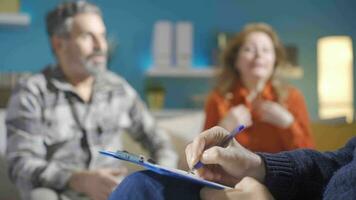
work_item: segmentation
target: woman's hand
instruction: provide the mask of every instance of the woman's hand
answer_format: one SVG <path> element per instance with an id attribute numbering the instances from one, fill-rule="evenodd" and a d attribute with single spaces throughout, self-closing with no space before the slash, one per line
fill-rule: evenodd
<path id="1" fill-rule="evenodd" d="M 220 126 L 228 130 L 228 131 L 232 131 L 235 128 L 241 125 L 243 125 L 246 127 L 248 127 L 252 125 L 252 118 L 251 114 L 249 110 L 245 105 L 241 104 L 238 105 L 230 109 L 226 116 L 220 121 L 219 126 Z"/>
<path id="2" fill-rule="evenodd" d="M 254 103 L 254 108 L 259 115 L 261 120 L 268 123 L 272 124 L 281 128 L 287 128 L 292 125 L 294 121 L 294 117 L 288 110 L 278 103 L 272 101 L 256 100 Z"/>

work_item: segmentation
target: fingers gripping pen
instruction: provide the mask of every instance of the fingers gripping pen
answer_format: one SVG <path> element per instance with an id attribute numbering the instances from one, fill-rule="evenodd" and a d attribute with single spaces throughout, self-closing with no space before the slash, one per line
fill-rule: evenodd
<path id="1" fill-rule="evenodd" d="M 232 131 L 230 133 L 219 145 L 220 146 L 226 146 L 232 139 L 236 137 L 236 135 L 237 135 L 242 132 L 242 130 L 246 127 L 242 125 L 241 125 L 237 127 Z M 204 166 L 204 164 L 200 161 L 199 161 L 194 165 L 192 170 L 195 170 L 200 168 Z"/>

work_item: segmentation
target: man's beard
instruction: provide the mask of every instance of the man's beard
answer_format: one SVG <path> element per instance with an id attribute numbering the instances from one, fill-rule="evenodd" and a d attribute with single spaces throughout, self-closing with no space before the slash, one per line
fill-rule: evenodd
<path id="1" fill-rule="evenodd" d="M 106 71 L 107 67 L 106 65 L 107 63 L 105 59 L 105 62 L 96 62 L 92 59 L 96 56 L 105 56 L 106 58 L 106 54 L 102 52 L 97 52 L 92 54 L 83 60 L 84 67 L 86 71 L 90 74 L 95 77 Z"/>

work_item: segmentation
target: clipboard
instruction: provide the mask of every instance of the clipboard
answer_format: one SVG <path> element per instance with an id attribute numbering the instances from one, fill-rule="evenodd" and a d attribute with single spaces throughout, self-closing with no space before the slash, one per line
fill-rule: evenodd
<path id="1" fill-rule="evenodd" d="M 101 150 L 98 152 L 103 155 L 126 161 L 142 166 L 147 169 L 159 174 L 179 179 L 187 180 L 203 186 L 207 186 L 216 189 L 230 189 L 232 188 L 221 184 L 205 180 L 189 172 L 173 168 L 166 167 L 164 166 L 158 165 L 152 162 L 150 162 L 150 159 L 146 160 L 143 156 L 130 153 L 126 151 L 115 151 L 117 152 Z"/>

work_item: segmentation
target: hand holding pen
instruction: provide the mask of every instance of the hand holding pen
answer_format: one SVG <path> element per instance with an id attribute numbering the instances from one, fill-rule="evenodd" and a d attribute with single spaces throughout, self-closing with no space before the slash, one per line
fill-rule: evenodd
<path id="1" fill-rule="evenodd" d="M 250 176 L 260 180 L 264 172 L 260 170 L 263 163 L 260 157 L 246 149 L 233 139 L 236 135 L 242 131 L 243 127 L 239 127 L 230 133 L 221 127 L 215 127 L 205 131 L 195 138 L 192 143 L 187 146 L 186 151 L 187 162 L 190 168 L 191 169 L 196 168 L 195 173 L 201 177 L 208 180 L 221 183 L 230 186 L 234 186 L 242 178 L 246 176 Z M 203 163 L 196 166 L 198 162 Z M 229 141 L 230 145 L 226 146 Z"/>
<path id="2" fill-rule="evenodd" d="M 227 146 L 230 141 L 235 138 L 238 134 L 242 132 L 242 131 L 245 127 L 242 125 L 239 126 L 232 130 L 228 136 L 226 136 L 218 146 L 224 147 Z M 192 170 L 195 170 L 201 168 L 203 165 L 203 163 L 199 161 L 193 166 Z"/>

